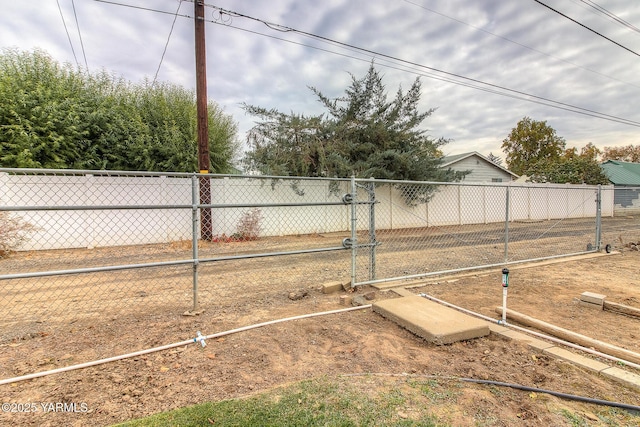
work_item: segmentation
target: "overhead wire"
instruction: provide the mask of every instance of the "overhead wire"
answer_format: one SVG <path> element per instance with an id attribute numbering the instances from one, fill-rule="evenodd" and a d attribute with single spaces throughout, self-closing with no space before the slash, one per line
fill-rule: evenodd
<path id="1" fill-rule="evenodd" d="M 473 29 L 503 40 L 534 52 L 581 69 L 618 82 L 640 88 L 640 86 L 633 83 L 627 82 L 600 72 L 565 59 L 542 51 L 501 35 L 492 32 L 481 27 L 476 26 L 457 18 L 455 18 L 415 2 L 410 0 L 403 0 L 407 3 L 415 6 L 432 13 L 461 24 Z"/>
<path id="2" fill-rule="evenodd" d="M 99 3 L 103 3 L 112 5 L 124 7 L 141 10 L 148 11 L 156 13 L 165 14 L 174 16 L 178 16 L 186 18 L 193 19 L 192 16 L 156 9 L 151 8 L 127 4 L 115 1 L 103 0 L 92 0 Z M 180 0 L 183 1 L 188 1 L 186 0 Z"/>
<path id="3" fill-rule="evenodd" d="M 67 36 L 72 52 L 73 56 L 77 66 L 80 67 L 77 57 L 68 29 L 59 1 L 60 0 L 56 0 L 57 4 L 60 14 L 64 27 Z"/>
<path id="4" fill-rule="evenodd" d="M 607 16 L 611 20 L 618 23 L 632 31 L 640 33 L 640 29 L 632 24 L 621 18 L 615 14 L 611 12 L 605 8 L 590 0 L 578 0 L 581 2 L 590 7 L 594 9 L 601 14 Z"/>
<path id="5" fill-rule="evenodd" d="M 81 46 L 81 48 L 84 59 L 86 70 L 89 71 L 89 69 L 84 46 L 81 32 L 80 28 L 76 11 L 75 2 L 75 0 L 72 0 L 72 6 L 75 19 L 79 37 Z"/>
<path id="6" fill-rule="evenodd" d="M 168 37 L 163 50 L 159 64 L 153 79 L 152 86 L 155 85 L 159 73 L 168 47 L 171 36 L 173 32 L 180 8 L 183 0 L 179 0 L 178 7 L 174 16 L 173 20 Z"/>
<path id="7" fill-rule="evenodd" d="M 539 0 L 532 0 L 545 7 L 567 19 L 575 23 L 593 33 L 620 47 L 637 56 L 640 56 L 640 54 L 621 44 L 611 39 L 597 31 L 574 19 L 556 9 L 555 9 L 550 6 Z"/>
<path id="8" fill-rule="evenodd" d="M 214 5 L 204 3 L 205 6 L 232 17 L 244 18 L 258 22 L 276 31 L 288 33 L 295 33 L 355 52 L 364 53 L 378 59 L 382 58 L 395 64 L 401 63 L 403 67 L 413 67 L 420 68 L 420 73 L 415 70 L 409 72 L 430 78 L 494 94 L 547 106 L 553 108 L 632 126 L 640 127 L 640 122 L 615 116 L 589 109 L 531 94 L 480 80 L 449 72 L 367 49 L 282 25 L 268 22 L 264 20 L 240 13 L 227 10 Z M 234 26 L 228 23 L 214 20 L 206 20 L 208 22 L 267 37 L 286 42 L 291 43 L 337 55 L 359 60 L 363 59 L 330 50 L 317 47 Z M 156 9 L 130 5 L 108 0 L 92 0 L 97 2 L 166 14 L 193 19 L 192 16 L 169 12 Z M 407 72 L 406 68 L 396 68 L 396 69 Z M 424 69 L 429 71 L 440 74 L 426 73 Z"/>
<path id="9" fill-rule="evenodd" d="M 451 78 L 462 80 L 466 82 L 487 87 L 500 93 L 505 92 L 522 96 L 538 101 L 546 103 L 546 105 L 581 114 L 604 119 L 624 124 L 640 127 L 640 122 L 611 115 L 593 110 L 535 95 L 526 92 L 487 82 L 455 73 L 443 70 L 396 57 L 329 38 L 282 25 L 269 22 L 261 19 L 237 12 L 231 11 L 209 4 L 204 5 L 233 17 L 245 18 L 262 24 L 270 28 L 280 32 L 291 32 L 303 35 L 308 37 L 369 54 L 378 57 L 382 57 L 393 61 L 427 70 L 445 75 Z M 451 81 L 457 84 L 458 80 Z M 215 20 L 210 22 L 217 23 Z"/>
<path id="10" fill-rule="evenodd" d="M 515 94 L 502 92 L 501 91 L 445 77 L 407 66 L 401 66 L 383 58 L 374 58 L 380 62 L 380 60 L 387 62 L 379 64 L 384 67 L 414 74 L 420 76 L 477 90 L 518 100 L 525 101 L 587 116 L 603 119 L 623 124 L 635 126 L 640 126 L 640 123 L 635 124 L 630 122 L 626 119 L 617 120 L 613 118 L 607 118 L 597 115 L 553 104 L 554 101 L 546 102 Z M 363 58 L 350 55 L 287 39 L 231 25 L 212 20 L 207 20 L 207 22 L 220 25 L 224 25 L 234 29 L 253 34 L 258 35 L 292 44 L 301 46 L 364 62 L 371 62 L 371 57 Z"/>

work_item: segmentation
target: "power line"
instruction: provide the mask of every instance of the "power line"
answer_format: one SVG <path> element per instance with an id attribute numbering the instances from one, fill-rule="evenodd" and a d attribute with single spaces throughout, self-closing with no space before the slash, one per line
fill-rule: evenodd
<path id="1" fill-rule="evenodd" d="M 618 46 L 624 49 L 637 56 L 640 56 L 640 54 L 607 37 L 600 33 L 581 23 L 561 12 L 553 8 L 539 0 L 532 0 L 537 3 L 547 8 L 569 20 L 592 32 Z"/>
<path id="2" fill-rule="evenodd" d="M 147 11 L 175 16 L 185 17 L 186 18 L 193 19 L 193 17 L 188 15 L 180 14 L 175 13 L 156 9 L 138 6 L 126 4 L 114 1 L 102 0 L 93 0 L 93 1 L 107 4 L 135 9 Z M 180 1 L 186 1 L 182 0 Z"/>
<path id="3" fill-rule="evenodd" d="M 182 2 L 184 0 L 179 0 L 178 8 L 177 8 L 170 30 L 167 40 L 165 44 L 163 52 L 157 69 L 151 86 L 155 85 L 157 78 L 163 62 L 168 46 L 171 36 L 173 32 L 174 28 Z"/>
<path id="4" fill-rule="evenodd" d="M 409 71 L 405 68 L 395 68 L 402 71 L 409 72 L 430 78 L 515 99 L 522 100 L 562 110 L 632 126 L 640 127 L 640 122 L 611 115 L 542 97 L 490 83 L 398 58 L 328 38 L 281 25 L 268 22 L 261 19 L 235 12 L 229 11 L 213 5 L 205 4 L 205 6 L 215 9 L 222 15 L 244 18 L 261 23 L 274 30 L 282 32 L 292 32 L 316 39 L 326 43 L 338 46 L 344 49 L 356 52 L 363 52 L 374 57 L 380 57 L 393 63 L 399 63 L 421 69 L 443 74 L 448 77 L 413 70 Z M 207 22 L 226 26 L 243 31 L 310 48 L 358 60 L 364 59 L 285 39 L 262 33 L 233 26 L 222 18 L 221 20 L 207 20 Z M 97 2 L 126 7 L 193 19 L 192 16 L 169 12 L 156 9 L 135 6 L 107 0 L 92 0 Z M 394 67 L 387 65 L 390 69 Z"/>
<path id="5" fill-rule="evenodd" d="M 319 40 L 376 56 L 382 57 L 390 60 L 396 62 L 443 74 L 447 76 L 494 90 L 499 94 L 504 94 L 503 91 L 508 93 L 531 98 L 546 105 L 558 108 L 608 120 L 640 127 L 640 122 L 630 120 L 589 109 L 531 94 L 517 90 L 450 72 L 403 59 L 346 43 L 334 40 L 326 37 L 303 31 L 282 25 L 268 22 L 264 20 L 240 13 L 227 10 L 216 6 L 205 4 L 206 6 L 233 17 L 239 17 L 255 21 L 263 24 L 271 29 L 282 32 L 292 32 Z M 459 84 L 458 80 L 451 80 L 452 83 Z M 209 22 L 218 23 L 215 20 Z"/>
<path id="6" fill-rule="evenodd" d="M 86 68 L 87 71 L 89 71 L 86 55 L 83 43 L 80 27 L 78 21 L 74 0 L 72 0 L 72 6 L 78 32 L 82 51 Z"/>
<path id="7" fill-rule="evenodd" d="M 590 0 L 578 0 L 590 7 L 603 14 L 612 20 L 633 31 L 640 33 L 640 29 L 621 18 L 609 11 L 605 8 Z"/>
<path id="8" fill-rule="evenodd" d="M 414 74 L 420 76 L 453 84 L 513 99 L 525 101 L 583 115 L 602 119 L 623 124 L 640 127 L 640 123 L 636 123 L 629 120 L 612 116 L 608 118 L 603 116 L 596 112 L 580 111 L 579 108 L 573 109 L 567 106 L 556 105 L 557 101 L 552 101 L 546 102 L 542 100 L 531 99 L 530 97 L 504 92 L 462 81 L 459 81 L 423 71 L 419 71 L 415 68 L 404 66 L 400 66 L 383 58 L 381 59 L 388 64 L 380 64 L 384 67 Z M 223 25 L 238 30 L 270 38 L 288 43 L 313 49 L 356 60 L 364 62 L 371 62 L 371 57 L 363 58 L 341 53 L 311 45 L 306 44 L 259 32 L 238 27 L 213 20 L 206 21 L 214 24 Z"/>
<path id="9" fill-rule="evenodd" d="M 80 68 L 80 66 L 76 55 L 70 35 L 60 6 L 59 0 L 55 0 L 57 1 L 57 5 L 59 10 L 68 40 L 77 66 Z"/>
<path id="10" fill-rule="evenodd" d="M 582 66 L 570 61 L 547 53 L 531 47 L 506 37 L 499 35 L 480 27 L 475 26 L 459 19 L 452 17 L 409 0 L 404 0 L 405 2 L 435 14 L 469 27 L 477 31 L 480 31 L 500 39 L 514 44 L 521 47 L 565 63 L 581 69 L 601 76 L 621 83 L 640 88 L 638 85 L 628 82 L 619 79 L 602 73 L 587 67 Z"/>

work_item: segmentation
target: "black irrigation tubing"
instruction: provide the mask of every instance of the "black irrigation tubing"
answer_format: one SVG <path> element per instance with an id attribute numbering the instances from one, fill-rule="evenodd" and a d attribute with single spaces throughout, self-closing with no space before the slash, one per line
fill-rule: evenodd
<path id="1" fill-rule="evenodd" d="M 359 373 L 357 374 L 346 374 L 343 376 L 351 377 L 371 375 L 378 376 L 403 377 L 416 378 L 427 378 L 437 380 L 457 381 L 514 388 L 520 390 L 548 394 L 556 397 L 604 406 L 614 407 L 636 412 L 640 413 L 640 406 L 633 405 L 591 398 L 575 395 L 558 392 L 551 390 L 525 386 L 518 384 L 487 380 L 450 376 L 427 375 L 415 374 L 394 374 L 372 373 Z"/>
<path id="2" fill-rule="evenodd" d="M 469 378 L 459 378 L 460 381 L 472 383 L 491 385 L 514 388 L 520 390 L 547 394 L 561 398 L 599 405 L 619 408 L 631 411 L 635 411 L 640 413 L 640 406 L 621 403 L 591 398 L 558 392 L 550 390 L 525 386 L 517 384 L 494 381 Z"/>

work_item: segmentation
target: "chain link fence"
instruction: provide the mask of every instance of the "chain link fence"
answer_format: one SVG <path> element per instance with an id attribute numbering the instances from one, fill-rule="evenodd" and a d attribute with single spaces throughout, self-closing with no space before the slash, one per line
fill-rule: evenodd
<path id="1" fill-rule="evenodd" d="M 336 256 L 334 252 L 347 252 L 342 240 L 349 236 L 350 219 L 349 208 L 342 196 L 350 185 L 339 180 L 322 180 L 182 174 L 151 174 L 128 172 L 37 170 L 1 170 L 0 175 L 0 223 L 15 225 L 10 233 L 1 238 L 20 251 L 0 259 L 0 307 L 5 325 L 50 321 L 66 324 L 83 319 L 102 319 L 111 316 L 178 312 L 233 303 L 233 296 L 250 294 L 253 300 L 267 300 L 275 294 L 336 279 L 349 281 L 349 255 Z M 201 192 L 203 188 L 210 191 L 209 197 Z M 201 186 L 204 178 L 209 186 Z"/>
<path id="2" fill-rule="evenodd" d="M 13 227 L 13 238 L 1 237 L 19 251 L 0 259 L 0 307 L 3 327 L 30 322 L 70 322 L 125 314 L 136 316 L 170 312 L 179 313 L 207 308 L 223 312 L 253 303 L 265 308 L 291 291 L 308 289 L 333 280 L 354 286 L 460 270 L 599 250 L 602 244 L 612 244 L 616 233 L 637 233 L 637 188 L 622 194 L 610 187 L 534 185 L 428 183 L 351 179 L 322 179 L 248 176 L 90 171 L 0 169 L 0 233 L 7 224 Z"/>
<path id="3" fill-rule="evenodd" d="M 632 250 L 636 251 L 640 249 L 640 187 L 630 187 L 619 186 L 603 189 L 603 196 L 613 201 L 613 216 L 610 218 L 603 218 L 602 227 L 602 244 L 605 249 L 621 251 Z"/>
<path id="4" fill-rule="evenodd" d="M 599 230 L 603 216 L 608 224 L 614 215 L 612 191 L 604 192 L 597 186 L 510 184 L 411 183 L 398 181 L 365 180 L 359 182 L 360 187 L 369 189 L 369 193 L 358 196 L 364 200 L 375 198 L 375 209 L 366 218 L 375 217 L 375 244 L 364 234 L 368 246 L 359 257 L 360 270 L 368 270 L 358 276 L 358 284 L 370 284 L 475 268 L 501 265 L 529 260 L 589 252 L 599 250 Z M 375 270 L 366 269 L 375 264 Z"/>

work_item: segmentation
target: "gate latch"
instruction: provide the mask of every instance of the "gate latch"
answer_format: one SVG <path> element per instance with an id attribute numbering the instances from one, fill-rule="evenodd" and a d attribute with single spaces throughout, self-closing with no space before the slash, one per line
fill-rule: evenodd
<path id="1" fill-rule="evenodd" d="M 350 238 L 344 238 L 342 241 L 342 243 L 343 247 L 349 249 L 354 247 L 354 240 Z"/>

